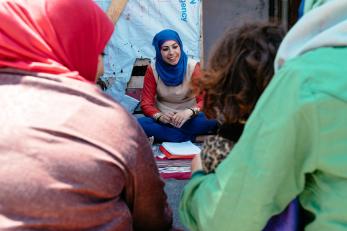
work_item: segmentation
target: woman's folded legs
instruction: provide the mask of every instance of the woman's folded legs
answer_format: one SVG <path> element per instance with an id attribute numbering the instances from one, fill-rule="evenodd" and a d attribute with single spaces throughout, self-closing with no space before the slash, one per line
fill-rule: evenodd
<path id="1" fill-rule="evenodd" d="M 169 124 L 165 124 L 158 122 L 154 119 L 150 117 L 142 117 L 138 119 L 138 121 L 144 130 L 148 137 L 154 136 L 156 142 L 161 142 L 165 141 L 172 142 L 182 142 L 190 140 L 193 141 L 197 135 L 207 134 L 216 130 L 217 126 L 217 122 L 214 120 L 208 120 L 203 113 L 199 113 L 197 116 L 187 121 L 181 128 L 177 128 Z"/>

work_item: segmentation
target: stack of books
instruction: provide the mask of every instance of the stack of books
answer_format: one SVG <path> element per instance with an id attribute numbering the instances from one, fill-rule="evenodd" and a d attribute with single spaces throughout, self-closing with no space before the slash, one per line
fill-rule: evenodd
<path id="1" fill-rule="evenodd" d="M 195 155 L 199 154 L 201 150 L 200 149 L 197 145 L 193 144 L 190 140 L 186 142 L 163 142 L 160 146 L 159 148 L 162 153 L 169 159 L 190 159 L 194 158 Z"/>

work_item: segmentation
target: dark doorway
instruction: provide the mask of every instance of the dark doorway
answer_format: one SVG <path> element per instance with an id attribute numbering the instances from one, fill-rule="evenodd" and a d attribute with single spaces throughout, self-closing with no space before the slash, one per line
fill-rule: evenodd
<path id="1" fill-rule="evenodd" d="M 289 29 L 297 22 L 298 18 L 298 11 L 301 1 L 302 0 L 269 0 L 269 16 L 270 20 L 275 20 L 280 22 L 284 25 L 286 29 Z"/>

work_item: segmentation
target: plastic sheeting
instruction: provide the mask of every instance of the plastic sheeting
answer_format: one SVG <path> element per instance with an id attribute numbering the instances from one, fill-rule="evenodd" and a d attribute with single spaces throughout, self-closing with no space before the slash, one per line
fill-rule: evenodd
<path id="1" fill-rule="evenodd" d="M 104 60 L 105 72 L 102 78 L 108 82 L 110 86 L 106 92 L 127 107 L 127 97 L 124 97 L 126 85 L 130 78 L 132 69 L 136 58 L 149 58 L 154 62 L 155 50 L 151 43 L 154 35 L 162 29 L 171 29 L 175 30 L 179 33 L 183 43 L 184 49 L 188 56 L 192 57 L 193 59 L 200 60 L 200 38 L 201 0 L 129 0 L 122 13 L 115 27 L 114 33 L 105 51 L 106 54 Z M 106 12 L 112 0 L 93 0 Z"/>

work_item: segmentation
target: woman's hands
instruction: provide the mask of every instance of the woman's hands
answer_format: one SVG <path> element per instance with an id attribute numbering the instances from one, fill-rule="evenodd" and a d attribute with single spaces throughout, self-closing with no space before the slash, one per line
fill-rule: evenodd
<path id="1" fill-rule="evenodd" d="M 174 126 L 175 127 L 179 128 L 188 120 L 192 117 L 194 113 L 193 112 L 191 109 L 186 109 L 176 112 L 172 112 L 160 113 L 160 115 L 158 117 L 157 121 L 165 124 L 169 124 L 168 123 Z"/>
<path id="2" fill-rule="evenodd" d="M 193 111 L 189 109 L 185 109 L 185 110 L 180 111 L 174 114 L 171 119 L 171 124 L 176 127 L 179 128 L 188 120 L 190 119 L 193 114 Z"/>
<path id="3" fill-rule="evenodd" d="M 172 119 L 175 114 L 175 112 L 165 112 L 167 113 L 162 113 L 159 118 L 158 121 L 165 124 L 170 123 L 171 123 Z"/>

